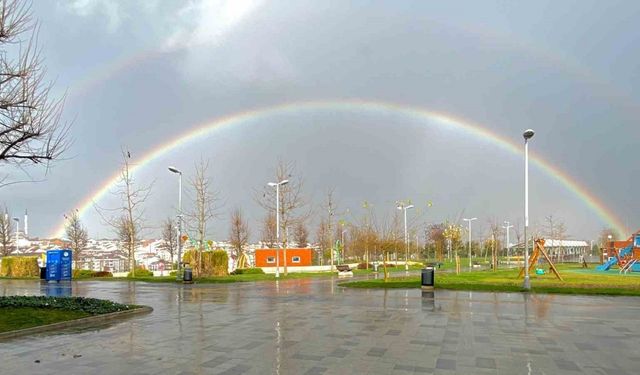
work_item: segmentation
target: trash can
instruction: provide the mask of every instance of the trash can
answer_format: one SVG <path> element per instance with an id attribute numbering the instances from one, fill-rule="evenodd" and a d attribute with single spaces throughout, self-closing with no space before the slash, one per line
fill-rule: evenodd
<path id="1" fill-rule="evenodd" d="M 192 276 L 192 269 L 188 266 L 183 269 L 183 283 L 189 283 L 187 284 L 193 283 Z"/>
<path id="2" fill-rule="evenodd" d="M 46 278 L 46 274 L 47 268 L 45 267 L 40 267 L 40 278 L 41 280 L 45 280 Z"/>
<path id="3" fill-rule="evenodd" d="M 421 284 L 422 290 L 432 291 L 434 288 L 435 271 L 433 267 L 427 267 L 421 270 Z"/>

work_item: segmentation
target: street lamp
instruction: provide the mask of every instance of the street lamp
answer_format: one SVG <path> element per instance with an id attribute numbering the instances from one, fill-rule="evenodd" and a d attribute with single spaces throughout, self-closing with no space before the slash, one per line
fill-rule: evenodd
<path id="1" fill-rule="evenodd" d="M 178 269 L 176 274 L 176 278 L 179 282 L 182 278 L 182 267 L 181 263 L 182 261 L 182 238 L 181 240 L 182 232 L 182 204 L 182 172 L 173 166 L 169 166 L 168 170 L 173 173 L 178 174 L 179 178 L 178 204 L 177 225 L 177 233 L 178 255 Z"/>
<path id="2" fill-rule="evenodd" d="M 478 219 L 476 218 L 478 217 L 474 217 L 469 219 L 465 218 L 463 220 L 468 222 L 468 247 L 469 265 L 469 269 L 471 272 L 472 268 L 472 264 L 471 245 L 471 222 Z"/>
<path id="3" fill-rule="evenodd" d="M 276 270 L 275 277 L 279 279 L 279 256 L 281 244 L 279 239 L 280 237 L 280 223 L 279 225 L 280 215 L 279 198 L 280 186 L 287 184 L 290 180 L 286 179 L 276 183 L 269 182 L 267 186 L 276 187 L 276 236 L 278 247 L 276 253 Z M 286 257 L 286 248 L 285 250 L 285 259 Z M 286 264 L 286 258 L 285 260 L 285 266 Z"/>
<path id="4" fill-rule="evenodd" d="M 528 143 L 530 139 L 534 136 L 535 132 L 531 129 L 527 129 L 523 134 L 524 140 L 525 166 L 525 198 L 524 221 L 524 239 L 525 249 L 524 268 L 525 274 L 524 278 L 523 289 L 530 290 L 531 286 L 530 286 L 528 250 L 528 241 L 527 232 L 529 224 L 529 177 L 528 154 Z"/>
<path id="5" fill-rule="evenodd" d="M 407 210 L 410 209 L 414 208 L 414 205 L 409 205 L 405 206 L 403 202 L 402 204 L 398 205 L 397 208 L 404 211 L 404 230 L 405 252 L 405 269 L 407 272 L 409 268 L 408 265 L 408 243 L 409 241 L 407 229 Z M 397 258 L 396 261 L 397 263 Z"/>
<path id="6" fill-rule="evenodd" d="M 509 221 L 504 221 L 505 226 L 502 227 L 506 230 L 506 246 L 507 264 L 510 265 L 509 247 L 510 237 L 510 228 L 514 227 L 512 224 L 511 226 Z"/>
<path id="7" fill-rule="evenodd" d="M 19 227 L 19 222 L 20 222 L 19 218 L 15 217 L 13 219 L 16 223 L 16 235 L 15 244 L 16 256 L 18 253 L 19 248 L 18 245 Z"/>

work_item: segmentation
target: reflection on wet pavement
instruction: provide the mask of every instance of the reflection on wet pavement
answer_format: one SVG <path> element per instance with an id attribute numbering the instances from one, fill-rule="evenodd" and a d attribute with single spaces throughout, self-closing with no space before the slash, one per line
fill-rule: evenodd
<path id="1" fill-rule="evenodd" d="M 436 373 L 449 374 L 559 374 L 563 373 L 614 374 L 634 374 L 639 365 L 640 325 L 636 323 L 640 312 L 640 298 L 510 294 L 442 291 L 345 289 L 336 285 L 337 280 L 325 279 L 287 280 L 289 281 L 228 284 L 180 285 L 110 281 L 73 282 L 71 286 L 43 285 L 36 281 L 0 280 L 0 295 L 28 294 L 85 296 L 109 299 L 122 303 L 150 305 L 155 309 L 151 314 L 92 328 L 0 342 L 1 373 L 78 374 L 192 374 L 344 374 L 363 373 L 386 374 Z"/>

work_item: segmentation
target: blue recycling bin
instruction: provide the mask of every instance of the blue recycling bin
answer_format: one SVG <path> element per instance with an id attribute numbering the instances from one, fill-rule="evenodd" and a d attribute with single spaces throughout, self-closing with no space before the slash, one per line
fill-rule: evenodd
<path id="1" fill-rule="evenodd" d="M 47 251 L 46 274 L 46 281 L 51 281 L 72 280 L 72 251 L 68 249 L 64 249 L 62 250 L 51 250 Z"/>

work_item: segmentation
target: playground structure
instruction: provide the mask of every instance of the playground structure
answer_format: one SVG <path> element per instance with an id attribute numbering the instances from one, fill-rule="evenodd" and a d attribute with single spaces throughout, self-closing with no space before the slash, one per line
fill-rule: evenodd
<path id="1" fill-rule="evenodd" d="M 603 264 L 596 267 L 597 271 L 607 271 L 617 265 L 619 268 L 619 273 L 640 272 L 640 229 L 625 241 L 609 241 L 606 248 L 602 248 L 604 253 L 606 250 L 607 258 Z"/>
<path id="2" fill-rule="evenodd" d="M 556 268 L 553 262 L 545 250 L 544 246 L 546 241 L 543 239 L 536 239 L 534 242 L 534 248 L 529 261 L 529 275 L 533 271 L 538 264 L 541 256 L 545 258 L 549 265 L 550 271 L 552 271 L 559 280 L 563 281 L 562 277 Z M 525 267 L 522 267 L 518 276 L 518 278 L 523 277 L 525 272 Z"/>

